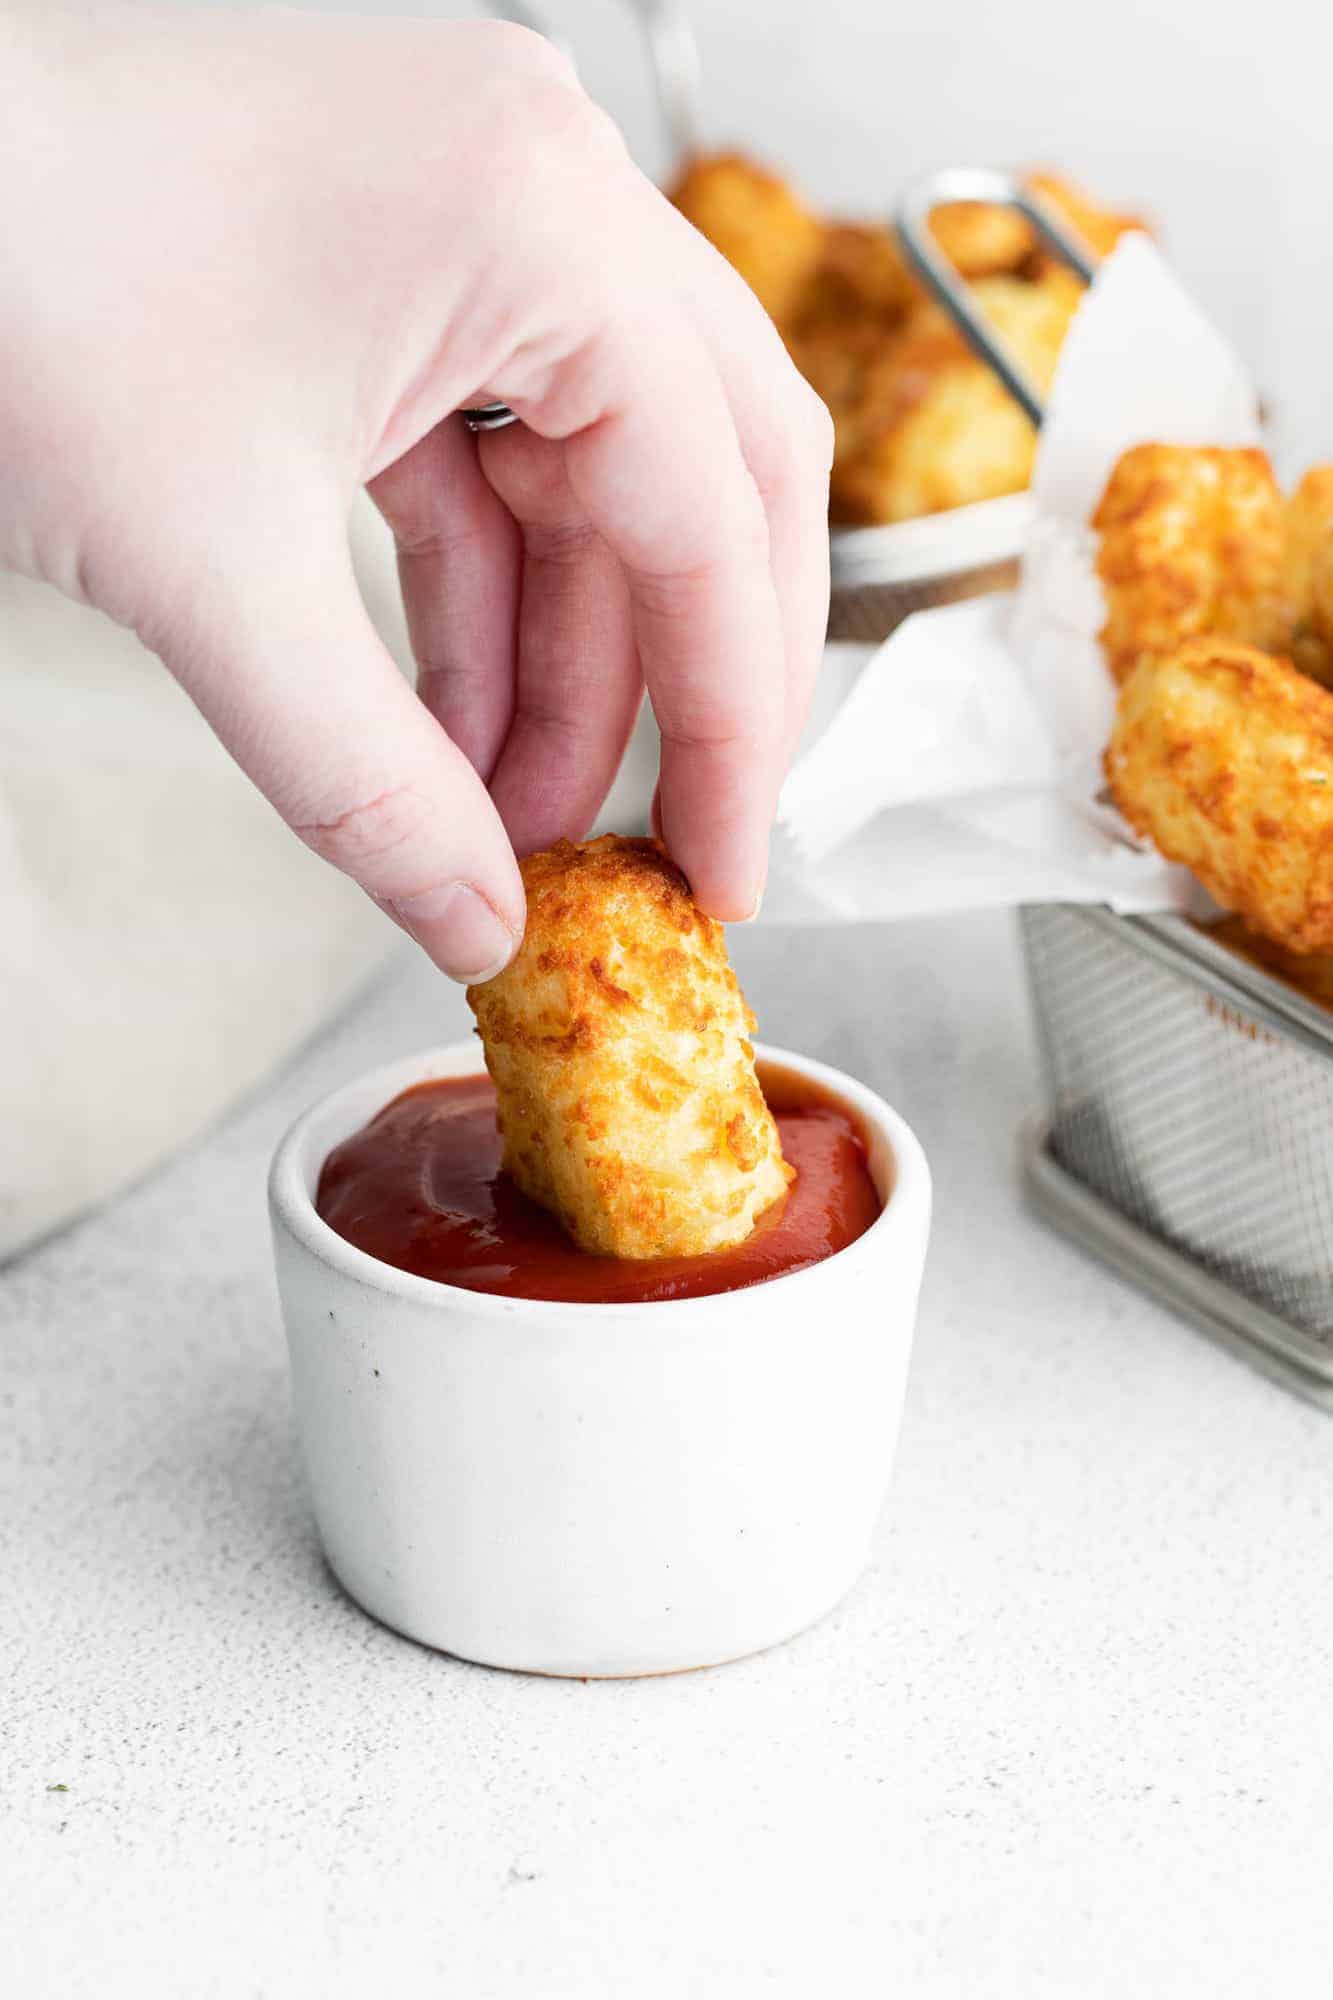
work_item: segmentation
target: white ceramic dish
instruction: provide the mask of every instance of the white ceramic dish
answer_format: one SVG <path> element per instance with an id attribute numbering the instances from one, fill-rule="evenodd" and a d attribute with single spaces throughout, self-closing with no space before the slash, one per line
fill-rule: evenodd
<path id="1" fill-rule="evenodd" d="M 302 1116 L 278 1148 L 269 1182 L 277 1271 L 291 1358 L 296 1421 L 321 1538 L 332 1569 L 354 1599 L 382 1622 L 431 1646 L 489 1665 L 569 1676 L 643 1675 L 714 1664 L 765 1648 L 810 1625 L 841 1599 L 860 1573 L 892 1465 L 929 1226 L 930 1184 L 926 1161 L 910 1129 L 875 1094 L 836 1071 L 779 1050 L 759 1053 L 832 1089 L 861 1117 L 885 1211 L 859 1240 L 824 1262 L 758 1286 L 713 1297 L 622 1306 L 511 1300 L 443 1285 L 388 1267 L 340 1239 L 316 1214 L 312 1200 L 325 1156 L 400 1091 L 427 1079 L 478 1071 L 479 1047 L 469 1040 L 390 1065 L 338 1091 Z"/>

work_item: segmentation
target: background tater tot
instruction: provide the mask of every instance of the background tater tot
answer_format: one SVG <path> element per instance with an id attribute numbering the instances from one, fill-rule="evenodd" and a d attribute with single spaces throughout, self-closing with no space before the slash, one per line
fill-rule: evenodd
<path id="1" fill-rule="evenodd" d="M 1196 640 L 1170 655 L 1145 657 L 1123 684 L 1105 766 L 1112 794 L 1131 826 L 1151 839 L 1165 858 L 1188 866 L 1224 909 L 1240 914 L 1252 929 L 1297 954 L 1333 952 L 1333 696 L 1287 663 L 1248 647 Z"/>
<path id="2" fill-rule="evenodd" d="M 1333 466 L 1321 465 L 1309 469 L 1287 502 L 1285 512 L 1282 587 L 1286 613 L 1290 623 L 1289 648 L 1294 664 L 1326 684 L 1333 682 Z"/>
<path id="3" fill-rule="evenodd" d="M 854 446 L 836 459 L 830 492 L 835 519 L 866 523 L 902 520 L 1021 490 L 1029 481 L 1036 448 L 1034 427 L 984 363 L 976 358 L 938 308 L 924 305 L 861 385 L 861 407 L 845 425 Z M 1068 273 L 1054 273 L 1037 285 L 1010 278 L 983 279 L 973 287 L 979 304 L 1043 394 L 1051 387 L 1064 337 L 1082 293 Z"/>
<path id="4" fill-rule="evenodd" d="M 1107 617 L 1100 635 L 1108 666 L 1121 681 L 1144 659 L 1171 652 L 1188 639 L 1211 636 L 1265 649 L 1282 649 L 1288 633 L 1283 601 L 1283 500 L 1268 459 L 1261 450 L 1186 447 L 1153 443 L 1134 447 L 1118 460 L 1091 523 L 1100 538 L 1096 566 L 1104 589 Z"/>
<path id="5" fill-rule="evenodd" d="M 1208 924 L 1207 930 L 1210 937 L 1292 985 L 1323 1006 L 1333 1007 L 1333 956 L 1318 954 L 1301 955 L 1253 931 L 1239 916 L 1226 916 Z"/>
<path id="6" fill-rule="evenodd" d="M 836 436 L 830 507 L 834 520 L 859 524 L 891 523 L 1018 491 L 1030 478 L 1036 445 L 1032 428 L 926 295 L 886 224 L 818 220 L 780 179 L 738 153 L 720 153 L 695 159 L 672 191 L 676 205 L 744 276 L 778 325 L 795 363 L 831 410 Z M 989 203 L 967 201 L 936 208 L 929 227 L 946 256 L 998 323 L 1042 393 L 1047 393 L 1078 294 L 1071 274 L 1045 254 L 1029 222 L 1015 210 Z M 1140 219 L 1101 209 L 1081 190 L 1049 172 L 1032 172 L 1026 183 L 1066 217 L 1096 255 L 1107 250 Z"/>
<path id="7" fill-rule="evenodd" d="M 780 325 L 790 318 L 810 284 L 823 247 L 823 227 L 782 180 L 739 153 L 723 153 L 694 159 L 671 192 L 676 206 L 744 278 L 769 313 Z"/>
<path id="8" fill-rule="evenodd" d="M 959 274 L 968 280 L 1018 272 L 1033 250 L 1035 241 L 1031 226 L 1017 210 L 983 202 L 957 202 L 935 209 L 930 216 L 930 231 L 940 249 Z"/>
<path id="9" fill-rule="evenodd" d="M 1026 186 L 1070 224 L 1087 247 L 1098 258 L 1107 255 L 1125 234 L 1136 231 L 1151 233 L 1151 225 L 1142 217 L 1108 210 L 1093 201 L 1083 190 L 1064 178 L 1047 170 L 1036 170 L 1025 175 Z M 1033 249 L 1044 259 L 1046 253 L 1038 251 L 1034 241 Z"/>
<path id="10" fill-rule="evenodd" d="M 497 1095 L 504 1167 L 522 1190 L 558 1215 L 577 1242 L 592 1253 L 628 1258 L 702 1254 L 743 1242 L 792 1177 L 755 1072 L 752 1017 L 727 959 L 721 926 L 698 911 L 684 877 L 652 841 L 609 835 L 581 846 L 566 842 L 522 862 L 529 911 L 521 950 L 501 976 L 469 992 Z"/>
<path id="11" fill-rule="evenodd" d="M 824 226 L 819 257 L 808 284 L 793 308 L 793 323 L 799 327 L 894 328 L 919 300 L 922 292 L 907 267 L 891 230 L 876 224 L 834 223 Z"/>
<path id="12" fill-rule="evenodd" d="M 900 521 L 1019 491 L 1030 479 L 1036 445 L 1031 427 L 929 299 L 886 224 L 817 219 L 782 180 L 737 152 L 694 159 L 672 192 L 676 205 L 744 276 L 779 327 L 794 362 L 831 410 L 837 433 L 830 510 L 837 521 L 867 525 Z M 929 225 L 938 245 L 1012 344 L 1041 393 L 1047 393 L 1079 292 L 1069 273 L 1045 253 L 1030 223 L 1017 211 L 989 202 L 961 202 L 935 208 Z M 1141 220 L 1103 209 L 1072 184 L 1047 171 L 1025 174 L 1026 183 L 1071 222 L 1094 255 L 1101 255 Z"/>

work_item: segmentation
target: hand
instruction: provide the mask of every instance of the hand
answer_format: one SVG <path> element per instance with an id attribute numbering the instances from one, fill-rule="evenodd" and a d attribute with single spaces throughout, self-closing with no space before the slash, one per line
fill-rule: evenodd
<path id="1" fill-rule="evenodd" d="M 306 843 L 357 880 L 455 978 L 487 977 L 506 963 L 523 928 L 519 853 L 586 832 L 614 774 L 646 684 L 662 731 L 660 827 L 706 911 L 725 919 L 751 915 L 762 889 L 771 812 L 817 668 L 827 597 L 825 504 L 831 425 L 745 286 L 631 165 L 616 132 L 548 44 L 513 27 L 118 9 L 84 15 L 0 7 L 0 561 L 46 579 L 131 626 L 165 661 L 244 769 Z M 364 482 L 392 527 L 420 681 L 413 695 L 370 627 L 348 564 L 345 516 Z M 474 440 L 454 411 L 493 398 L 512 405 L 522 424 Z"/>

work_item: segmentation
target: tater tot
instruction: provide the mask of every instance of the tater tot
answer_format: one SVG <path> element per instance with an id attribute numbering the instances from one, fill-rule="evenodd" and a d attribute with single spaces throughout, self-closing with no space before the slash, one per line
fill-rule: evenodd
<path id="1" fill-rule="evenodd" d="M 944 256 L 962 277 L 975 279 L 1018 272 L 1035 245 L 1032 227 L 1018 210 L 1000 205 L 972 201 L 947 204 L 932 211 L 929 223 L 931 233 Z"/>
<path id="2" fill-rule="evenodd" d="M 781 179 L 738 153 L 722 153 L 693 159 L 670 194 L 675 206 L 708 239 L 748 283 L 772 318 L 780 324 L 789 320 L 810 283 L 823 247 L 823 226 Z"/>
<path id="3" fill-rule="evenodd" d="M 801 327 L 864 327 L 893 328 L 922 297 L 921 289 L 907 268 L 892 231 L 880 224 L 832 223 L 823 226 L 819 256 L 808 285 L 793 305 L 792 324 Z"/>
<path id="4" fill-rule="evenodd" d="M 1284 605 L 1290 628 L 1289 648 L 1294 664 L 1325 684 L 1333 682 L 1333 466 L 1323 465 L 1310 468 L 1286 503 L 1282 579 Z"/>
<path id="5" fill-rule="evenodd" d="M 1122 686 L 1105 766 L 1111 791 L 1125 818 L 1169 860 L 1187 865 L 1224 909 L 1241 915 L 1252 929 L 1297 954 L 1333 952 L 1333 695 L 1286 662 L 1245 646 L 1199 639 L 1166 656 L 1145 656 Z"/>
<path id="6" fill-rule="evenodd" d="M 1282 590 L 1283 501 L 1267 456 L 1258 449 L 1197 448 L 1151 443 L 1132 448 L 1118 460 L 1091 523 L 1100 538 L 1096 567 L 1103 586 L 1107 616 L 1099 636 L 1109 668 L 1122 681 L 1143 659 L 1169 653 L 1191 638 L 1212 637 L 1269 650 L 1282 650 L 1288 637 Z"/>
<path id="7" fill-rule="evenodd" d="M 1054 209 L 1075 231 L 1096 258 L 1108 255 L 1124 234 L 1137 231 L 1152 233 L 1149 223 L 1140 216 L 1107 210 L 1095 203 L 1077 185 L 1047 170 L 1035 170 L 1024 177 L 1030 191 Z"/>
<path id="8" fill-rule="evenodd" d="M 1213 939 L 1292 985 L 1325 1007 L 1333 1007 L 1333 956 L 1317 954 L 1300 955 L 1254 931 L 1238 916 L 1226 916 L 1206 925 L 1207 934 Z"/>
<path id="9" fill-rule="evenodd" d="M 522 862 L 529 914 L 522 947 L 502 975 L 468 991 L 497 1095 L 504 1168 L 523 1191 L 556 1214 L 580 1246 L 591 1253 L 636 1259 L 700 1254 L 741 1243 L 792 1179 L 756 1075 L 751 1036 L 755 1023 L 727 959 L 722 927 L 698 911 L 685 878 L 653 841 L 609 835 L 582 845 L 563 842 Z"/>
<path id="10" fill-rule="evenodd" d="M 1033 426 L 986 365 L 976 358 L 937 307 L 922 306 L 862 382 L 860 408 L 842 427 L 852 449 L 836 458 L 830 498 L 835 519 L 863 523 L 899 521 L 1022 490 L 1030 478 L 1037 443 Z M 1051 388 L 1063 340 L 1082 293 L 1069 273 L 1052 273 L 1037 284 L 1004 277 L 979 280 L 973 288 L 978 303 L 1043 394 Z"/>
<path id="11" fill-rule="evenodd" d="M 830 518 L 855 525 L 892 523 L 1019 491 L 1029 481 L 1036 449 L 1032 427 L 981 361 L 974 357 L 909 267 L 892 228 L 883 223 L 819 219 L 780 178 L 737 152 L 702 155 L 691 162 L 671 193 L 675 204 L 745 278 L 778 327 L 793 361 L 831 410 L 836 434 Z M 1047 393 L 1080 290 L 1068 271 L 1045 255 L 1026 216 L 1002 204 L 969 201 L 935 207 L 928 222 L 937 244 L 1014 347 L 1041 395 Z M 1024 181 L 1071 220 L 1095 254 L 1107 249 L 1139 219 L 1098 208 L 1081 190 L 1049 173 L 1034 172 Z"/>

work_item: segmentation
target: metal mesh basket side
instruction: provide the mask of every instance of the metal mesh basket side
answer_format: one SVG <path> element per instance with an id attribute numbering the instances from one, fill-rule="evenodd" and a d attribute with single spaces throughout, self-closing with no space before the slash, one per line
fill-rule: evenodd
<path id="1" fill-rule="evenodd" d="M 1304 1331 L 1325 1363 L 1333 1356 L 1333 1058 L 1282 1034 L 1248 1007 L 1243 992 L 1221 1000 L 1191 975 L 1190 966 L 1141 949 L 1131 925 L 1099 911 L 1050 904 L 1024 909 L 1020 919 L 1049 1092 L 1050 1147 L 1059 1164 L 1132 1220 L 1190 1255 L 1255 1301 Z"/>

